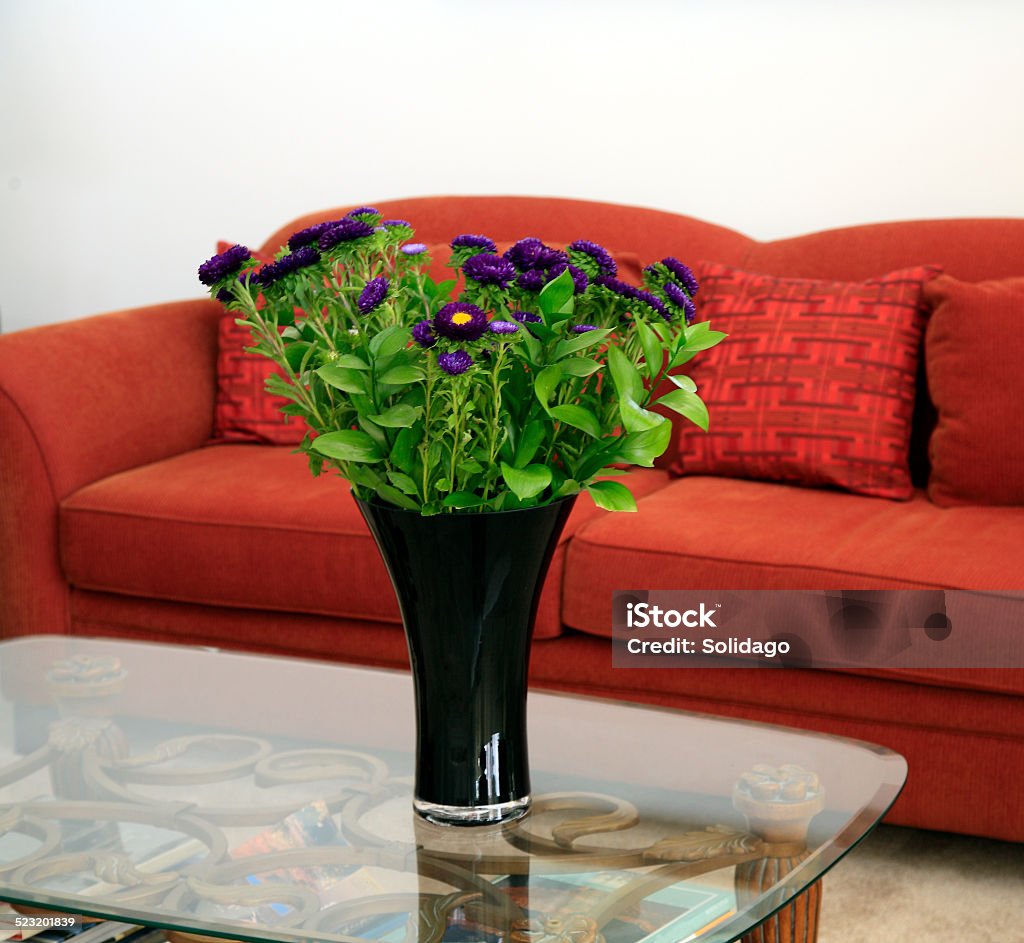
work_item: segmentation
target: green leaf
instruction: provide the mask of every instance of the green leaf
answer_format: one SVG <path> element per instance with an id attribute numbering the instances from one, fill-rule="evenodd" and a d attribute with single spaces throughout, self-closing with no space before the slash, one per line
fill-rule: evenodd
<path id="1" fill-rule="evenodd" d="M 619 437 L 615 450 L 606 459 L 606 463 L 622 462 L 651 468 L 655 458 L 663 454 L 668 446 L 671 435 L 671 422 L 665 421 L 660 425 L 640 433 L 632 433 Z"/>
<path id="2" fill-rule="evenodd" d="M 538 303 L 549 324 L 558 315 L 571 315 L 574 307 L 574 284 L 571 273 L 566 268 L 559 276 L 545 285 L 538 297 Z"/>
<path id="3" fill-rule="evenodd" d="M 327 385 L 345 392 L 358 394 L 367 392 L 364 378 L 360 372 L 349 368 L 341 367 L 332 362 L 318 368 L 315 372 Z"/>
<path id="4" fill-rule="evenodd" d="M 457 469 L 464 474 L 469 475 L 477 474 L 483 471 L 483 465 L 478 461 L 474 459 L 468 459 L 470 460 L 458 464 Z"/>
<path id="5" fill-rule="evenodd" d="M 418 489 L 416 484 L 410 476 L 401 472 L 390 470 L 387 473 L 389 480 L 401 491 L 405 494 L 416 496 L 418 495 Z"/>
<path id="6" fill-rule="evenodd" d="M 678 387 L 689 392 L 696 392 L 697 388 L 696 383 L 688 376 L 681 374 L 671 375 L 667 378 L 670 380 Z"/>
<path id="7" fill-rule="evenodd" d="M 550 408 L 549 412 L 552 417 L 582 431 L 595 438 L 600 438 L 601 434 L 600 423 L 595 415 L 582 407 L 575 405 L 562 405 Z"/>
<path id="8" fill-rule="evenodd" d="M 531 462 L 541 444 L 546 436 L 546 423 L 538 418 L 528 422 L 522 433 L 520 440 L 516 449 L 512 465 L 516 468 L 523 468 Z"/>
<path id="9" fill-rule="evenodd" d="M 403 428 L 397 435 L 390 456 L 392 464 L 403 472 L 410 474 L 414 466 L 415 451 L 422 437 L 422 429 L 416 428 Z"/>
<path id="10" fill-rule="evenodd" d="M 643 320 L 637 320 L 635 323 L 644 353 L 646 370 L 648 377 L 653 380 L 661 370 L 664 360 L 664 350 L 657 336 Z"/>
<path id="11" fill-rule="evenodd" d="M 661 405 L 669 408 L 686 418 L 705 431 L 707 431 L 709 423 L 709 415 L 707 407 L 697 393 L 680 388 L 669 392 L 657 400 L 656 405 Z"/>
<path id="12" fill-rule="evenodd" d="M 611 481 L 598 481 L 590 484 L 587 489 L 597 506 L 610 511 L 630 511 L 635 512 L 637 508 L 635 500 L 631 492 L 622 483 Z"/>
<path id="13" fill-rule="evenodd" d="M 381 483 L 377 485 L 376 489 L 377 493 L 382 499 L 405 509 L 415 511 L 419 511 L 419 505 L 409 497 L 390 485 Z"/>
<path id="14" fill-rule="evenodd" d="M 665 417 L 643 408 L 631 396 L 621 396 L 619 403 L 619 412 L 622 419 L 623 425 L 627 432 L 642 432 L 653 428 L 668 421 Z"/>
<path id="15" fill-rule="evenodd" d="M 403 403 L 392 406 L 380 414 L 373 414 L 368 417 L 378 425 L 389 428 L 407 428 L 413 425 L 419 417 L 422 411 L 421 407 L 413 407 Z"/>
<path id="16" fill-rule="evenodd" d="M 541 493 L 551 482 L 551 471 L 547 466 L 536 464 L 528 465 L 521 469 L 514 468 L 503 462 L 501 464 L 502 475 L 510 490 L 521 500 L 531 498 Z"/>
<path id="17" fill-rule="evenodd" d="M 401 385 L 421 381 L 426 377 L 422 369 L 409 365 L 402 365 L 393 367 L 385 372 L 378 380 L 382 384 Z"/>
<path id="18" fill-rule="evenodd" d="M 639 401 L 643 394 L 643 383 L 639 373 L 635 366 L 619 348 L 613 346 L 608 349 L 608 362 L 613 382 L 621 400 Z M 629 431 L 637 431 L 630 428 Z"/>
<path id="19" fill-rule="evenodd" d="M 687 332 L 685 347 L 686 351 L 696 351 L 705 350 L 715 346 L 727 337 L 728 335 L 722 332 L 710 330 L 706 330 L 696 335 Z M 700 322 L 705 325 L 708 322 Z"/>
<path id="20" fill-rule="evenodd" d="M 357 462 L 370 463 L 382 460 L 384 455 L 377 443 L 366 433 L 358 430 L 342 430 L 321 435 L 312 441 L 311 446 L 315 451 L 329 458 L 349 462 Z"/>
<path id="21" fill-rule="evenodd" d="M 596 329 L 574 336 L 570 339 L 560 341 L 555 347 L 552 355 L 554 360 L 559 360 L 579 351 L 602 341 L 613 332 L 612 329 Z"/>
<path id="22" fill-rule="evenodd" d="M 444 506 L 464 509 L 478 507 L 484 504 L 483 499 L 471 492 L 463 491 L 458 491 L 447 496 L 442 502 Z"/>
<path id="23" fill-rule="evenodd" d="M 561 360 L 559 364 L 563 372 L 567 375 L 578 377 L 586 377 L 591 375 L 601 369 L 601 364 L 594 360 L 579 357 Z"/>
<path id="24" fill-rule="evenodd" d="M 547 410 L 550 398 L 562 377 L 562 371 L 560 365 L 552 364 L 540 371 L 535 380 L 534 387 L 536 395 L 542 406 Z"/>
<path id="25" fill-rule="evenodd" d="M 306 342 L 299 342 L 292 343 L 287 345 L 285 349 L 285 357 L 292 370 L 296 373 L 300 373 L 303 365 L 303 361 L 311 349 L 312 345 Z"/>
<path id="26" fill-rule="evenodd" d="M 555 499 L 569 496 L 577 493 L 581 490 L 579 482 L 574 479 L 569 478 L 562 482 L 553 495 Z"/>
<path id="27" fill-rule="evenodd" d="M 411 330 L 400 325 L 394 325 L 383 330 L 370 339 L 369 344 L 370 353 L 377 358 L 387 357 L 405 348 L 411 340 Z"/>
<path id="28" fill-rule="evenodd" d="M 332 362 L 338 366 L 360 371 L 367 371 L 371 369 L 368 364 L 356 355 L 349 354 L 345 354 L 340 356 Z"/>

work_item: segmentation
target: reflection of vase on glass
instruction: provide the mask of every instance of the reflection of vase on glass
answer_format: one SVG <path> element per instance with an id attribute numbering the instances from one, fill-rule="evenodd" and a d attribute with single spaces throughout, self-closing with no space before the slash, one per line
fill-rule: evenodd
<path id="1" fill-rule="evenodd" d="M 422 517 L 417 513 L 360 501 L 359 506 L 381 550 L 399 601 L 407 638 L 415 686 L 417 725 L 415 808 L 430 820 L 450 824 L 492 823 L 515 818 L 528 811 L 530 791 L 526 730 L 527 669 L 533 620 L 547 568 L 574 501 L 573 497 L 546 506 L 506 512 L 465 513 Z"/>

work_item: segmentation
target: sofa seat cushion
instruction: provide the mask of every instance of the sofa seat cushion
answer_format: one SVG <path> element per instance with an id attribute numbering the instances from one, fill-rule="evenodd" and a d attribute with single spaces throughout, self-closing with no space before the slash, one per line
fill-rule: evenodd
<path id="1" fill-rule="evenodd" d="M 844 590 L 939 588 L 999 591 L 1024 589 L 1024 508 L 963 507 L 944 509 L 933 505 L 921 491 L 905 503 L 761 482 L 697 476 L 678 480 L 640 501 L 637 515 L 601 518 L 580 529 L 569 546 L 565 571 L 563 620 L 567 626 L 592 634 L 610 636 L 612 591 L 618 589 L 689 589 L 710 590 L 791 589 Z M 944 685 L 961 684 L 953 664 L 949 668 L 887 669 L 886 673 Z M 990 683 L 979 673 L 981 688 L 1006 691 L 1008 672 L 999 672 Z M 1024 694 L 1024 672 L 1017 671 L 1013 688 Z"/>
<path id="2" fill-rule="evenodd" d="M 386 569 L 345 482 L 330 474 L 312 479 L 304 458 L 286 448 L 244 444 L 215 445 L 116 475 L 81 489 L 61 504 L 59 545 L 67 581 L 77 588 L 131 596 L 219 606 L 294 612 L 394 623 L 400 618 Z M 553 563 L 538 614 L 537 636 L 551 636 L 560 633 L 562 547 Z M 624 479 L 639 498 L 668 482 L 667 472 L 640 468 Z M 582 524 L 603 515 L 587 497 L 580 498 L 563 535 L 563 542 Z"/>

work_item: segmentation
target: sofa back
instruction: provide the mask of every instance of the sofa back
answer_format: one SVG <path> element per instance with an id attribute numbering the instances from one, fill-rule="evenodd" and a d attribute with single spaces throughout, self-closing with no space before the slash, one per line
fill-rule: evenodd
<path id="1" fill-rule="evenodd" d="M 483 233 L 502 243 L 531 235 L 559 245 L 580 238 L 592 239 L 615 252 L 635 252 L 644 264 L 671 254 L 690 264 L 702 258 L 772 275 L 857 281 L 912 266 L 933 263 L 964 282 L 1024 275 L 1024 219 L 1000 218 L 905 221 L 854 226 L 761 243 L 735 231 L 683 215 L 637 207 L 569 199 L 507 196 L 450 196 L 401 199 L 375 204 L 387 218 L 407 219 L 415 226 L 417 239 L 428 244 L 445 243 L 461 232 Z M 928 396 L 922 356 L 910 452 L 911 471 L 915 485 L 924 486 L 928 475 L 928 440 L 935 423 L 935 413 Z M 348 207 L 309 214 L 280 229 L 267 240 L 262 251 L 274 253 L 295 230 L 345 214 Z"/>

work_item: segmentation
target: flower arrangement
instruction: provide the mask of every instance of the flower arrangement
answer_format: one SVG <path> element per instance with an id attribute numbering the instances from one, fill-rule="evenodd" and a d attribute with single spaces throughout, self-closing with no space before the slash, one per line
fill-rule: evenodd
<path id="1" fill-rule="evenodd" d="M 630 490 L 609 478 L 622 464 L 649 466 L 669 445 L 670 421 L 651 407 L 666 407 L 706 430 L 709 413 L 690 378 L 672 372 L 726 336 L 692 320 L 697 283 L 689 268 L 671 256 L 645 268 L 642 288 L 619 280 L 615 260 L 598 244 L 580 239 L 561 249 L 524 237 L 501 255 L 487 236 L 463 233 L 450 241 L 453 278 L 437 283 L 426 274 L 429 254 L 407 221 L 386 219 L 373 207 L 359 207 L 341 218 L 295 232 L 272 261 L 260 268 L 247 248 L 236 245 L 200 265 L 199 278 L 252 332 L 255 351 L 273 360 L 282 371 L 268 380 L 267 391 L 287 398 L 284 413 L 304 419 L 309 431 L 301 445 L 315 476 L 329 466 L 350 482 L 357 496 L 430 515 L 458 511 L 497 511 L 539 506 L 586 490 L 600 508 L 635 510 Z M 668 378 L 673 388 L 655 396 Z"/>

